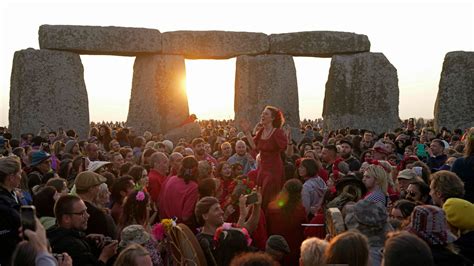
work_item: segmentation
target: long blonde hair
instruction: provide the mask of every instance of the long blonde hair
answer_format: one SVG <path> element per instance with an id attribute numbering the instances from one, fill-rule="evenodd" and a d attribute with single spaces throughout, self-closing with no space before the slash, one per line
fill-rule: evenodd
<path id="1" fill-rule="evenodd" d="M 474 127 L 471 127 L 466 136 L 465 147 L 465 157 L 468 157 L 474 155 Z"/>
<path id="2" fill-rule="evenodd" d="M 365 170 L 365 171 L 369 176 L 373 176 L 376 180 L 376 183 L 382 191 L 386 194 L 387 194 L 388 184 L 388 178 L 390 178 L 388 174 L 382 165 L 370 164 Z"/>

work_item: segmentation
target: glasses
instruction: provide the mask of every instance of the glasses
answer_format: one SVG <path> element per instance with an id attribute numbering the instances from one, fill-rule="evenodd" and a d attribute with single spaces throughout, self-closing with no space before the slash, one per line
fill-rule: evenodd
<path id="1" fill-rule="evenodd" d="M 416 195 L 416 192 L 411 191 L 407 191 L 407 195 L 409 195 L 411 197 L 416 197 L 417 193 Z"/>
<path id="2" fill-rule="evenodd" d="M 88 214 L 87 211 L 88 210 L 84 210 L 80 212 L 67 213 L 70 215 L 78 215 L 84 217 Z"/>

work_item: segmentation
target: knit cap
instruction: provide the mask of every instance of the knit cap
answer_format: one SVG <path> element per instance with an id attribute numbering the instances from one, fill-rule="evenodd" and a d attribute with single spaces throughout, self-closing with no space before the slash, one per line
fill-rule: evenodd
<path id="1" fill-rule="evenodd" d="M 447 223 L 444 212 L 441 208 L 431 205 L 419 205 L 421 206 L 416 206 L 412 214 L 412 219 L 411 224 L 407 227 L 408 231 L 415 234 L 421 238 L 430 245 L 445 245 L 455 240 L 453 235 L 449 231 Z"/>
<path id="2" fill-rule="evenodd" d="M 468 201 L 462 199 L 456 198 L 450 198 L 443 204 L 443 209 L 446 214 L 446 220 L 452 225 L 462 230 L 469 230 L 474 229 L 474 204 Z"/>

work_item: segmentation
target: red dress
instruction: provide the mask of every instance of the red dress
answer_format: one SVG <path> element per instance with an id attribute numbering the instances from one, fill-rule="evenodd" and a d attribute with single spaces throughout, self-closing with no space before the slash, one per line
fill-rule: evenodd
<path id="1" fill-rule="evenodd" d="M 307 223 L 307 219 L 306 212 L 302 204 L 300 203 L 289 213 L 284 213 L 281 207 L 278 206 L 277 200 L 270 202 L 266 213 L 267 231 L 268 236 L 275 235 L 280 235 L 284 237 L 288 244 L 290 249 L 290 254 L 284 257 L 282 265 L 299 265 L 300 247 L 305 238 L 303 226 L 300 224 Z"/>
<path id="2" fill-rule="evenodd" d="M 257 149 L 260 153 L 260 161 L 257 178 L 257 185 L 262 187 L 262 208 L 266 210 L 268 203 L 274 199 L 278 194 L 283 186 L 284 180 L 284 165 L 280 153 L 286 150 L 288 142 L 287 138 L 282 129 L 275 129 L 272 135 L 267 139 L 261 139 L 263 128 L 257 133 L 254 139 Z"/>

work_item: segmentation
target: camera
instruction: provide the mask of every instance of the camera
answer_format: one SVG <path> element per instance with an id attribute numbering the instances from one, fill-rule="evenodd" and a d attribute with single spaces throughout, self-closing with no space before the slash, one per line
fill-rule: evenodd
<path id="1" fill-rule="evenodd" d="M 103 240 L 104 246 L 108 245 L 114 242 L 114 240 L 110 237 L 104 237 Z"/>
<path id="2" fill-rule="evenodd" d="M 54 253 L 52 254 L 55 259 L 59 262 L 63 260 L 64 256 L 63 254 Z"/>

